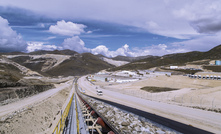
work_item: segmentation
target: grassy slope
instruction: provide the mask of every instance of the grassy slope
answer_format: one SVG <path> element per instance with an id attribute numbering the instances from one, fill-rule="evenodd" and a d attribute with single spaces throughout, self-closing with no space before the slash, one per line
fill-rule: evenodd
<path id="1" fill-rule="evenodd" d="M 36 71 L 41 74 L 47 76 L 58 76 L 63 75 L 61 76 L 79 75 L 83 75 L 97 72 L 101 70 L 113 67 L 113 66 L 103 61 L 96 56 L 92 54 L 88 53 L 78 54 L 77 52 L 68 50 L 64 50 L 60 51 L 56 50 L 54 51 L 40 51 L 29 53 L 32 54 L 44 54 L 48 53 L 55 54 L 60 54 L 64 55 L 67 54 L 71 55 L 75 55 L 76 56 L 72 56 L 69 60 L 66 60 L 56 67 L 46 72 L 41 72 L 42 67 L 44 63 L 45 62 L 31 63 L 25 63 L 26 60 L 30 60 L 30 57 L 28 56 L 23 56 L 12 58 L 12 60 L 26 67 L 32 69 L 30 70 Z M 40 60 L 43 61 L 45 60 Z"/>
<path id="2" fill-rule="evenodd" d="M 121 70 L 129 70 L 144 69 L 148 69 L 153 67 L 169 65 L 185 65 L 185 63 L 199 60 L 208 59 L 220 59 L 221 57 L 221 45 L 220 45 L 216 47 L 207 52 L 199 52 L 195 51 L 186 53 L 182 53 L 166 55 L 162 57 L 151 57 L 137 61 L 131 63 L 118 67 L 111 69 L 112 71 Z M 139 64 L 139 63 L 143 63 L 144 64 Z"/>
<path id="3" fill-rule="evenodd" d="M 1 69 L 0 74 L 0 81 L 15 82 L 16 82 L 22 78 L 23 76 L 21 73 L 21 72 L 17 67 L 13 66 L 14 65 L 0 63 L 0 71 Z"/>
<path id="4" fill-rule="evenodd" d="M 86 74 L 98 72 L 98 71 L 112 67 L 114 67 L 113 66 L 101 60 L 95 56 L 89 53 L 85 53 L 81 55 L 83 56 L 77 57 L 72 57 L 68 60 L 65 61 L 58 66 L 46 72 L 49 75 L 53 75 L 57 76 L 61 75 L 65 76 L 72 75 L 84 75 Z"/>

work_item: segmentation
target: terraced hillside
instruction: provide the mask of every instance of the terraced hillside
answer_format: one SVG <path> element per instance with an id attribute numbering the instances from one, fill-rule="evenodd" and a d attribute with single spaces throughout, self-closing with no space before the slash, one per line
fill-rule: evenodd
<path id="1" fill-rule="evenodd" d="M 36 94 L 52 88 L 54 87 L 54 85 L 49 83 L 44 82 L 39 80 L 29 79 L 23 79 L 26 75 L 22 73 L 22 71 L 18 68 L 12 64 L 11 64 L 0 62 L 0 105 L 4 105 L 13 101 Z M 2 57 L 0 57 L 0 58 L 2 62 Z"/>
<path id="2" fill-rule="evenodd" d="M 67 76 L 84 75 L 86 74 L 99 72 L 101 70 L 110 68 L 114 67 L 114 66 L 102 60 L 93 54 L 87 53 L 80 54 L 74 51 L 68 50 L 62 50 L 60 51 L 57 50 L 53 51 L 38 51 L 27 54 L 13 55 L 6 55 L 4 56 L 15 62 L 32 70 L 37 72 L 42 75 L 47 76 Z"/>

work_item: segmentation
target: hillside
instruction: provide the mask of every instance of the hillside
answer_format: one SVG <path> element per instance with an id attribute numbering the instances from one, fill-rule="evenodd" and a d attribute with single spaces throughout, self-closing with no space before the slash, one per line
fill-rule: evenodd
<path id="1" fill-rule="evenodd" d="M 7 58 L 9 58 L 15 62 L 32 70 L 37 72 L 42 75 L 49 76 L 55 76 L 84 75 L 90 73 L 94 73 L 104 69 L 109 69 L 110 71 L 123 70 L 127 70 L 148 69 L 153 67 L 157 67 L 171 65 L 184 65 L 191 62 L 196 61 L 208 59 L 210 60 L 221 59 L 221 45 L 220 45 L 206 52 L 200 52 L 196 51 L 184 53 L 171 54 L 162 56 L 151 56 L 131 57 L 119 56 L 112 58 L 107 58 L 102 55 L 95 55 L 87 53 L 80 54 L 74 51 L 68 50 L 64 50 L 44 51 L 44 50 L 33 52 L 26 54 L 17 52 L 13 53 L 9 53 L 12 55 L 6 55 Z M 128 61 L 124 63 L 122 61 Z"/>
<path id="2" fill-rule="evenodd" d="M 73 56 L 69 59 L 65 61 L 58 66 L 46 72 L 49 75 L 54 75 L 58 76 L 61 75 L 65 76 L 70 75 L 82 75 L 99 72 L 101 70 L 113 67 L 113 65 L 111 65 L 99 59 L 99 58 L 92 54 L 88 53 L 84 53 L 77 57 Z"/>
<path id="3" fill-rule="evenodd" d="M 40 92 L 42 92 L 54 87 L 54 85 L 43 81 L 31 79 L 27 80 L 28 79 L 23 80 L 24 76 L 27 76 L 31 73 L 26 73 L 26 72 L 25 68 L 19 68 L 22 66 L 18 66 L 13 62 L 1 56 L 0 57 L 0 106 L 17 100 L 22 98 L 36 94 Z"/>
<path id="4" fill-rule="evenodd" d="M 38 55 L 51 54 L 66 55 L 74 55 L 79 53 L 76 52 L 71 50 L 65 49 L 67 50 L 57 50 L 51 51 L 41 50 L 28 53 L 30 55 Z"/>
<path id="5" fill-rule="evenodd" d="M 139 60 L 141 60 L 146 58 L 153 57 L 150 55 L 145 56 L 133 57 L 121 56 L 117 56 L 111 59 L 114 59 L 112 60 L 122 61 L 133 62 Z"/>
<path id="6" fill-rule="evenodd" d="M 23 55 L 5 55 L 13 61 L 32 70 L 37 72 L 42 75 L 47 76 L 63 76 L 80 75 L 84 75 L 90 73 L 94 73 L 104 69 L 110 68 L 115 66 L 109 64 L 106 62 L 100 59 L 96 56 L 92 54 L 88 53 L 86 53 L 80 54 L 74 51 L 68 50 L 64 50 L 60 51 L 56 50 L 54 51 L 38 51 Z"/>
<path id="7" fill-rule="evenodd" d="M 214 60 L 217 59 L 221 59 L 221 45 L 218 46 L 206 52 L 200 52 L 196 51 L 184 53 L 172 54 L 166 55 L 161 57 L 155 56 L 154 56 L 136 61 L 130 63 L 122 66 L 111 69 L 111 71 L 122 70 L 129 70 L 144 69 L 148 69 L 153 67 L 169 65 L 184 65 L 188 62 L 189 62 L 206 59 Z"/>
<path id="8" fill-rule="evenodd" d="M 205 52 L 205 57 L 207 57 L 209 59 L 215 59 L 213 60 L 217 59 L 221 59 L 221 45 L 219 45 L 215 47 L 214 48 L 207 52 Z"/>
<path id="9" fill-rule="evenodd" d="M 103 57 L 101 58 L 100 59 L 108 63 L 117 67 L 120 66 L 130 63 L 126 61 L 124 61 L 114 60 L 110 58 Z"/>

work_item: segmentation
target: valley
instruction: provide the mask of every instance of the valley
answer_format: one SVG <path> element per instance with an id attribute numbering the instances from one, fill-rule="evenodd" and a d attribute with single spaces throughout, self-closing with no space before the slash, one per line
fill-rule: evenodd
<path id="1" fill-rule="evenodd" d="M 75 94 L 75 90 L 73 81 L 79 78 L 78 83 L 79 87 L 85 94 L 121 104 L 158 115 L 199 128 L 216 133 L 221 131 L 219 123 L 221 110 L 221 100 L 219 96 L 221 95 L 221 82 L 218 78 L 221 74 L 217 68 L 221 67 L 215 65 L 215 60 L 221 59 L 219 54 L 213 55 L 220 50 L 220 46 L 217 47 L 207 52 L 193 52 L 181 54 L 166 55 L 161 57 L 152 56 L 133 58 L 122 57 L 108 58 L 103 56 L 86 53 L 81 54 L 70 50 L 54 51 L 42 51 L 30 53 L 15 54 L 5 53 L 0 56 L 0 129 L 1 133 L 28 133 L 31 131 L 34 133 L 52 133 L 60 117 L 61 111 L 65 109 L 67 103 L 72 95 Z M 99 97 L 96 92 L 99 88 L 104 94 Z M 27 130 L 24 126 L 30 123 L 30 128 Z"/>

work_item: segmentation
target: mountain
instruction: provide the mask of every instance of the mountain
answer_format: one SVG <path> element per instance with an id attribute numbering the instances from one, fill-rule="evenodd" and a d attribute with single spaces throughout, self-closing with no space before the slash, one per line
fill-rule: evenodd
<path id="1" fill-rule="evenodd" d="M 221 59 L 221 45 L 219 45 L 213 48 L 207 52 L 205 52 L 205 57 L 209 58 L 210 59 Z"/>
<path id="2" fill-rule="evenodd" d="M 19 52 L 0 52 L 0 55 L 20 55 L 25 54 L 27 53 Z"/>
<path id="3" fill-rule="evenodd" d="M 205 62 L 199 60 L 206 60 L 204 59 L 214 60 L 221 59 L 221 45 L 220 45 L 206 52 L 200 52 L 196 51 L 184 53 L 170 54 L 162 56 L 153 56 L 131 57 L 119 56 L 112 58 L 108 58 L 102 55 L 94 55 L 90 53 L 86 53 L 80 54 L 74 51 L 68 50 L 64 50 L 44 51 L 44 50 L 28 53 L 22 53 L 18 52 L 6 54 L 4 53 L 5 57 L 15 62 L 13 64 L 21 68 L 26 68 L 27 72 L 32 72 L 31 75 L 57 76 L 83 75 L 91 73 L 95 73 L 103 69 L 107 69 L 111 71 L 122 70 L 129 70 L 148 69 L 153 67 L 157 67 L 171 65 L 184 65 L 191 62 L 196 61 L 196 63 L 200 62 L 204 64 L 208 64 L 208 60 Z"/>
<path id="4" fill-rule="evenodd" d="M 111 71 L 122 70 L 130 70 L 145 69 L 149 69 L 149 68 L 162 66 L 169 65 L 184 65 L 188 62 L 196 61 L 199 60 L 208 59 L 212 60 L 221 59 L 221 45 L 218 46 L 206 52 L 200 52 L 196 51 L 184 53 L 171 54 L 160 57 L 158 56 L 154 56 L 143 59 L 136 61 L 130 63 L 122 66 L 111 69 L 110 69 Z"/>
<path id="5" fill-rule="evenodd" d="M 67 50 L 57 50 L 51 51 L 41 50 L 28 53 L 28 54 L 32 55 L 36 55 L 51 54 L 66 55 L 72 55 L 79 54 L 75 51 L 71 51 L 73 50 L 65 49 Z"/>
<path id="6" fill-rule="evenodd" d="M 149 55 L 145 56 L 133 57 L 120 56 L 117 56 L 111 59 L 114 59 L 112 60 L 123 61 L 132 62 L 143 59 L 151 57 L 151 55 Z"/>
<path id="7" fill-rule="evenodd" d="M 108 63 L 103 61 L 94 55 L 90 53 L 84 53 L 79 56 L 80 57 L 75 57 L 73 56 L 69 59 L 65 61 L 58 66 L 46 72 L 46 73 L 50 75 L 54 75 L 58 76 L 61 75 L 65 76 L 70 75 L 84 75 L 98 72 L 101 70 L 102 70 L 114 67 L 113 65 L 108 64 Z"/>
<path id="8" fill-rule="evenodd" d="M 58 51 L 60 50 L 57 50 L 53 51 L 38 51 L 22 55 L 5 55 L 11 60 L 21 65 L 39 73 L 40 74 L 46 76 L 61 76 L 82 75 L 86 75 L 86 74 L 99 72 L 101 70 L 110 68 L 114 67 L 114 66 L 100 59 L 96 56 L 90 53 L 86 53 L 80 54 L 74 51 L 68 50 L 64 50 Z"/>

